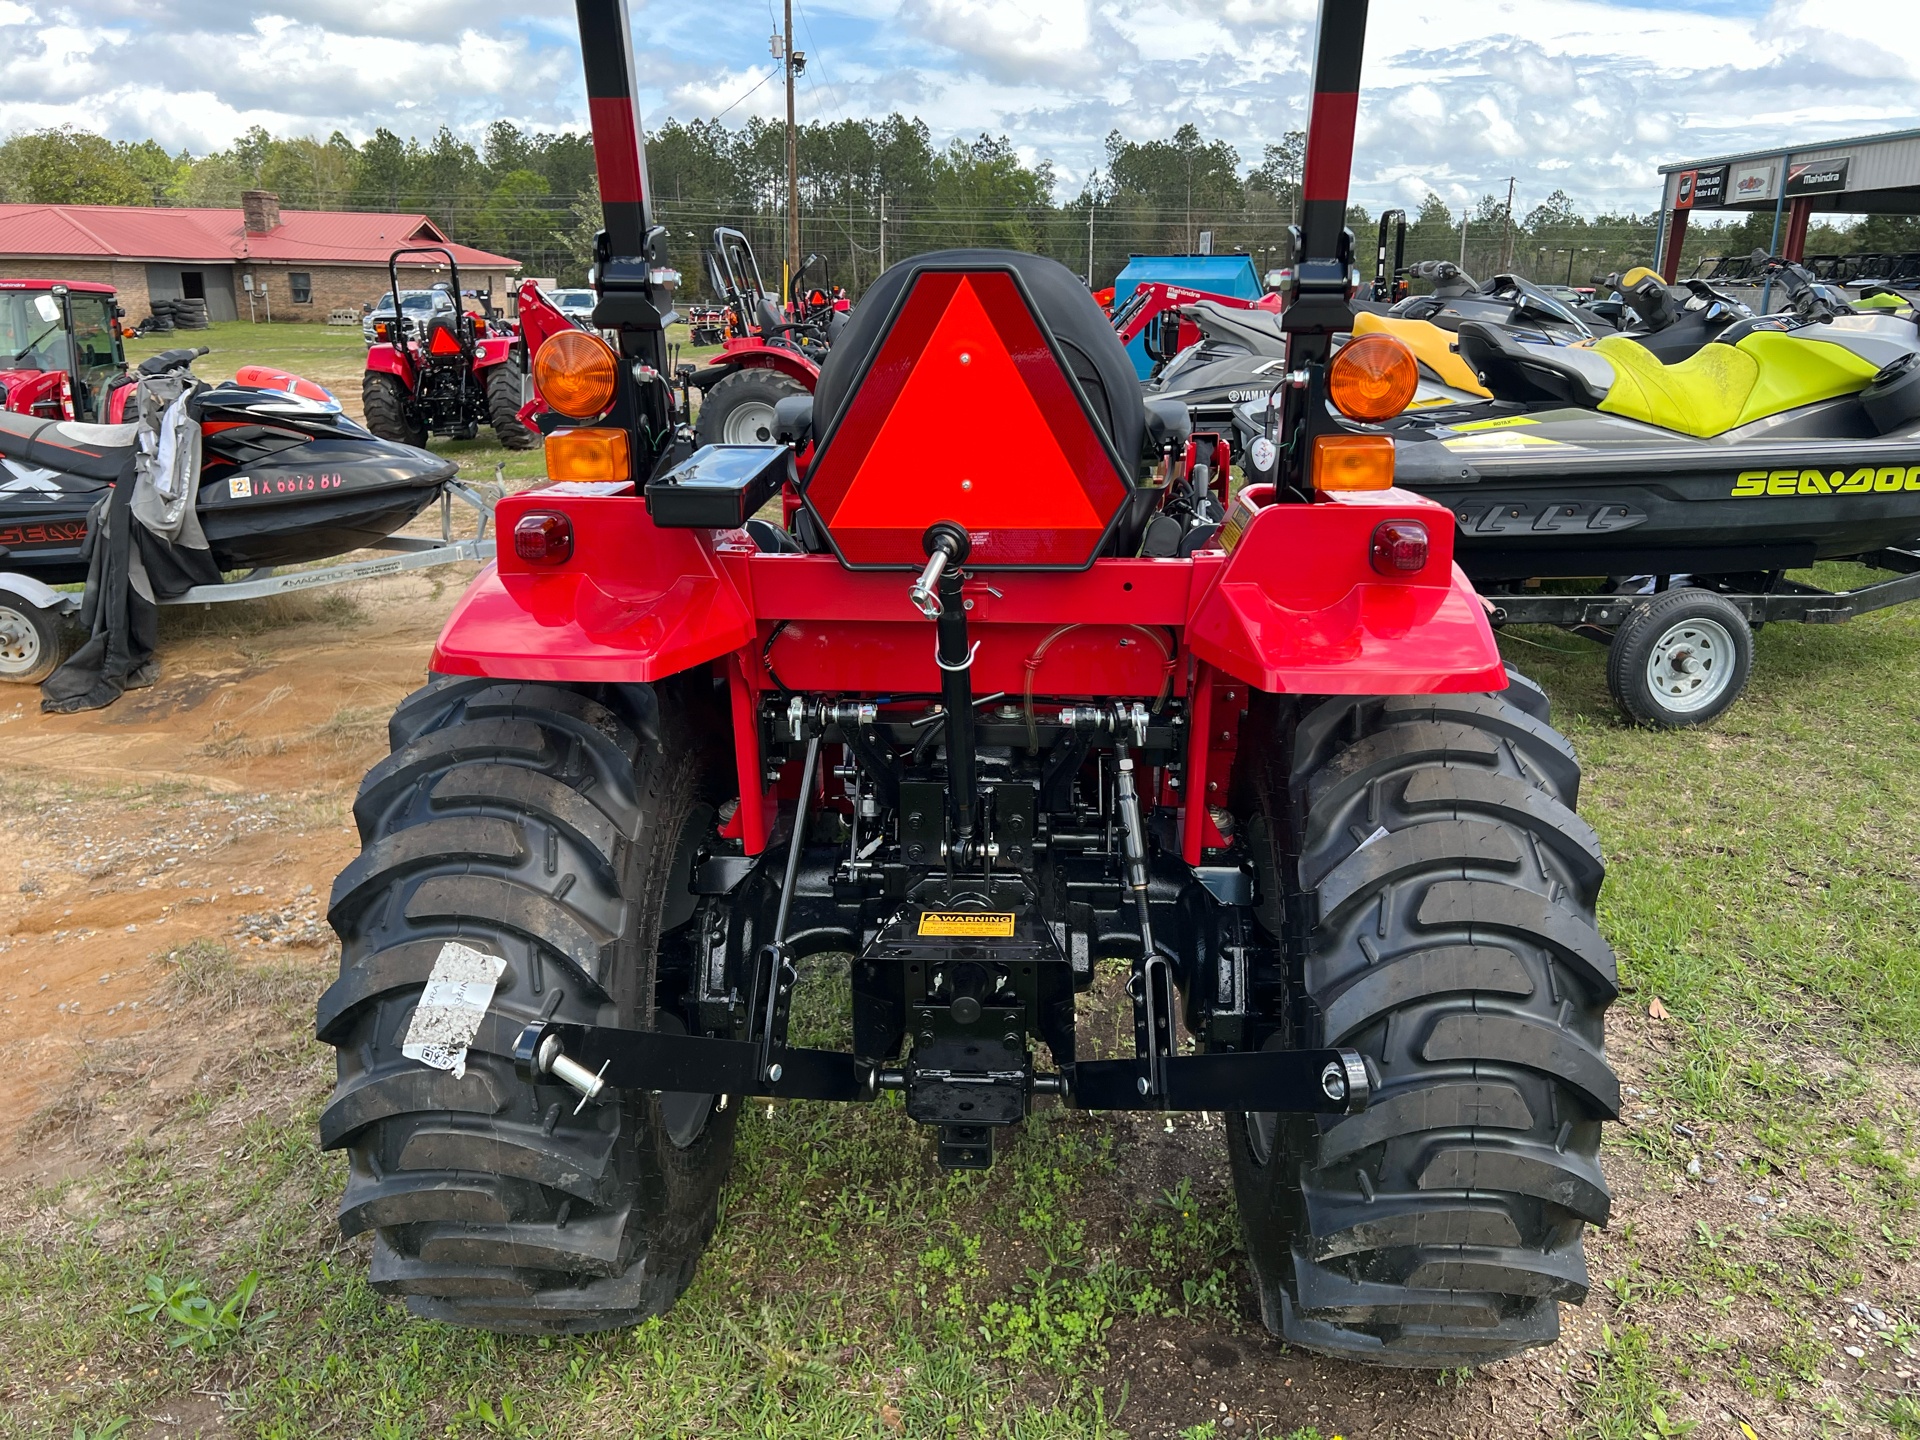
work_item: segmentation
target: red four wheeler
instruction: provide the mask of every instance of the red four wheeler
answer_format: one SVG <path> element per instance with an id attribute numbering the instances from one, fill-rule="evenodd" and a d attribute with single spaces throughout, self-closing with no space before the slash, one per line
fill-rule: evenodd
<path id="1" fill-rule="evenodd" d="M 1587 1293 L 1581 1231 L 1609 1213 L 1596 1152 L 1619 1092 L 1601 1045 L 1616 963 L 1593 918 L 1603 864 L 1575 806 L 1581 771 L 1538 689 L 1504 669 L 1479 600 L 1453 562 L 1450 514 L 1392 485 L 1393 445 L 1376 426 L 1413 396 L 1413 356 L 1388 336 L 1330 350 L 1351 323 L 1352 238 L 1342 228 L 1364 4 L 1325 7 L 1287 326 L 1293 344 L 1279 479 L 1241 492 L 1219 526 L 1192 493 L 1181 410 L 1147 402 L 1108 320 L 1073 275 L 1050 259 L 999 250 L 925 254 L 885 272 L 827 359 L 816 394 L 780 403 L 774 444 L 695 446 L 663 370 L 667 300 L 650 279 L 664 233 L 649 224 L 621 0 L 580 3 L 605 214 L 597 315 L 618 337 L 559 333 L 536 356 L 542 394 L 565 421 L 546 438 L 551 484 L 501 501 L 502 555 L 461 600 L 354 805 L 364 848 L 332 890 L 342 968 L 317 1017 L 340 1062 L 322 1140 L 351 1157 L 342 1229 L 374 1233 L 372 1284 L 438 1320 L 544 1334 L 624 1326 L 674 1303 L 713 1228 L 746 1099 L 903 1103 L 943 1166 L 980 1167 L 1032 1107 L 1222 1111 L 1245 1238 L 1267 1325 L 1303 1348 L 1385 1364 L 1476 1365 L 1555 1338 L 1559 1303 Z M 851 1044 L 835 1050 L 792 1044 L 787 1019 L 806 956 L 851 954 Z M 1095 1054 L 1074 1012 L 1105 966 L 1125 972 L 1136 1025 L 1126 1054 Z M 1141 552 L 1161 524 L 1207 533 L 1162 559 Z M 755 516 L 780 494 L 797 506 L 790 529 Z"/>
<path id="2" fill-rule="evenodd" d="M 764 284 L 750 243 L 740 231 L 718 226 L 707 259 L 710 283 L 725 302 L 727 335 L 720 354 L 688 378 L 688 383 L 703 394 L 696 425 L 696 438 L 706 444 L 765 444 L 775 440 L 774 411 L 780 401 L 812 394 L 819 379 L 821 362 L 849 317 L 835 308 L 830 287 L 821 282 L 808 283 L 809 272 L 825 263 L 816 255 L 807 257 L 789 286 L 795 301 L 783 309 Z"/>
<path id="3" fill-rule="evenodd" d="M 434 255 L 447 265 L 456 306 L 451 313 L 435 312 L 419 324 L 400 314 L 375 322 L 376 342 L 369 348 L 363 380 L 363 411 L 367 427 L 382 438 L 424 447 L 430 434 L 472 440 L 483 423 L 491 425 L 500 444 L 514 450 L 532 448 L 536 438 L 517 416 L 522 403 L 522 370 L 514 358 L 515 334 L 467 311 L 458 303 L 461 292 L 457 262 L 444 247 L 403 247 L 389 256 L 391 294 L 402 294 L 396 262 L 403 255 Z"/>

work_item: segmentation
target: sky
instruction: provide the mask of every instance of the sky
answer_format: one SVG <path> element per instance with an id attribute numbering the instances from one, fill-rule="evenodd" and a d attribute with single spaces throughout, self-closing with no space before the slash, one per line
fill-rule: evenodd
<path id="1" fill-rule="evenodd" d="M 1920 48 L 1892 13 L 1912 0 L 1641 0 L 1372 0 L 1352 197 L 1368 206 L 1417 205 L 1431 189 L 1457 207 L 1516 180 L 1519 211 L 1562 188 L 1585 213 L 1654 208 L 1660 163 L 1920 125 Z M 359 141 L 379 126 L 425 138 L 443 124 L 474 139 L 497 117 L 539 129 L 580 128 L 585 111 L 573 7 L 564 0 L 24 0 L 0 0 L 0 133 L 62 124 L 199 152 L 222 147 L 255 123 L 279 135 L 345 133 Z M 1028 162 L 1051 160 L 1066 199 L 1102 161 L 1106 134 L 1162 138 L 1184 121 L 1236 145 L 1246 166 L 1305 115 L 1315 0 L 809 0 L 796 4 L 796 46 L 809 56 L 797 99 L 801 120 L 917 113 L 941 140 L 985 132 L 1008 135 Z M 767 53 L 778 0 L 630 0 L 645 118 L 778 116 L 784 102 Z"/>

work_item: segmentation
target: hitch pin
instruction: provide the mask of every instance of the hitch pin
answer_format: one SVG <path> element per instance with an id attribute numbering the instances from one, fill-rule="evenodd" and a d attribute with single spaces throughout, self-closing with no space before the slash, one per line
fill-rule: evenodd
<path id="1" fill-rule="evenodd" d="M 943 605 L 936 588 L 950 561 L 949 551 L 943 546 L 936 546 L 930 555 L 926 565 L 910 589 L 910 600 L 927 619 L 938 619 L 943 611 Z"/>
<path id="2" fill-rule="evenodd" d="M 552 1075 L 580 1093 L 582 1097 L 573 1114 L 578 1115 L 589 1102 L 597 1102 L 607 1086 L 603 1076 L 611 1060 L 604 1062 L 599 1072 L 593 1072 L 564 1054 L 560 1037 L 549 1033 L 541 1040 L 536 1057 L 536 1066 L 540 1073 Z"/>

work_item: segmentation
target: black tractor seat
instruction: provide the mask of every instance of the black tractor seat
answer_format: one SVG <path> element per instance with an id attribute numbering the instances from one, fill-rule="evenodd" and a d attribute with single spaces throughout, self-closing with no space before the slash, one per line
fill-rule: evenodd
<path id="1" fill-rule="evenodd" d="M 1592 348 L 1528 344 L 1517 339 L 1508 329 L 1475 320 L 1462 320 L 1457 331 L 1459 356 L 1482 377 L 1489 390 L 1498 400 L 1557 401 L 1587 408 L 1598 408 L 1615 382 L 1615 366 Z"/>
<path id="2" fill-rule="evenodd" d="M 133 451 L 138 428 L 136 424 L 98 425 L 36 417 L 0 411 L 0 455 L 35 466 L 100 480 L 115 480 Z"/>

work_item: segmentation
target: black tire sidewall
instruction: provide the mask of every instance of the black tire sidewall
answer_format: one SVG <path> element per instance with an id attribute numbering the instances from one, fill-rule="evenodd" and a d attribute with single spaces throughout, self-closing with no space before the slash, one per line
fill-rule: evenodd
<path id="1" fill-rule="evenodd" d="M 518 416 L 522 386 L 522 371 L 510 360 L 487 368 L 485 385 L 489 422 L 499 443 L 509 450 L 524 450 L 534 448 L 535 434 L 521 423 Z"/>
<path id="2" fill-rule="evenodd" d="M 66 631 L 59 614 L 41 608 L 11 593 L 0 592 L 0 606 L 19 614 L 35 632 L 39 647 L 39 654 L 33 669 L 0 677 L 0 683 L 38 684 L 57 670 L 65 657 Z"/>
<path id="3" fill-rule="evenodd" d="M 1618 704 L 1635 722 L 1659 728 L 1686 728 L 1711 722 L 1731 706 L 1743 693 L 1751 672 L 1754 647 L 1751 628 L 1737 607 L 1722 596 L 1696 587 L 1686 587 L 1665 593 L 1635 607 L 1616 631 L 1608 652 L 1608 688 Z M 1733 674 L 1715 703 L 1697 711 L 1674 711 L 1648 686 L 1647 661 L 1657 641 L 1687 619 L 1712 620 L 1729 634 L 1733 648 Z"/>
<path id="4" fill-rule="evenodd" d="M 398 378 L 379 370 L 363 372 L 363 414 L 367 428 L 380 438 L 424 448 L 429 437 L 427 427 L 410 422 L 408 416 L 410 397 Z"/>
<path id="5" fill-rule="evenodd" d="M 733 410 L 746 403 L 759 402 L 771 407 L 783 399 L 810 393 L 807 388 L 784 373 L 765 366 L 752 366 L 739 369 L 721 379 L 704 392 L 696 426 L 696 437 L 701 445 L 725 443 L 725 424 Z"/>

